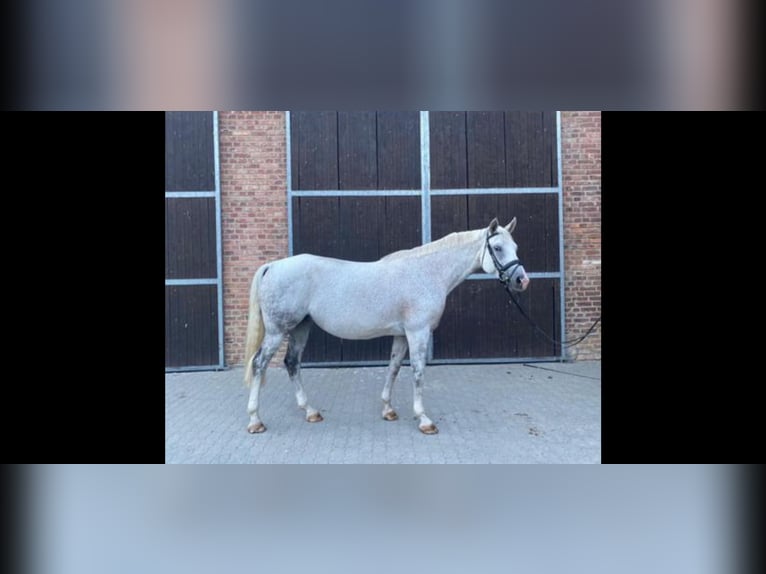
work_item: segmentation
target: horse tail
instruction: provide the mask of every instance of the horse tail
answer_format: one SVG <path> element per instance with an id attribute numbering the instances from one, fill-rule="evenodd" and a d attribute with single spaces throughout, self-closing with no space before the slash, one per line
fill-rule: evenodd
<path id="1" fill-rule="evenodd" d="M 258 293 L 260 281 L 268 268 L 268 265 L 262 265 L 257 271 L 254 276 L 251 287 L 249 303 L 249 313 L 246 342 L 245 367 L 244 381 L 246 386 L 250 387 L 252 383 L 253 371 L 253 360 L 263 341 L 265 331 Z M 262 383 L 266 381 L 262 378 Z"/>

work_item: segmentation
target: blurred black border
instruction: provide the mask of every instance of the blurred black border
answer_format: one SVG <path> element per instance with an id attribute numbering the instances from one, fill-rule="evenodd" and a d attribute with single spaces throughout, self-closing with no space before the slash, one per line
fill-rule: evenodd
<path id="1" fill-rule="evenodd" d="M 661 463 L 724 462 L 750 459 L 752 439 L 760 434 L 760 409 L 751 391 L 752 377 L 742 365 L 761 356 L 758 336 L 748 334 L 747 320 L 759 305 L 748 294 L 760 292 L 754 278 L 732 271 L 747 268 L 762 225 L 760 212 L 749 202 L 754 196 L 761 157 L 762 114 L 745 113 L 604 113 L 602 117 L 603 155 L 602 257 L 604 317 L 602 349 L 603 407 L 603 462 Z"/>
<path id="2" fill-rule="evenodd" d="M 17 228 L 5 259 L 14 276 L 8 285 L 16 300 L 5 309 L 9 313 L 24 310 L 13 330 L 15 355 L 10 360 L 25 373 L 8 379 L 14 386 L 14 404 L 23 407 L 23 416 L 5 418 L 6 436 L 18 439 L 13 451 L 22 460 L 53 463 L 114 462 L 164 462 L 164 394 L 159 355 L 165 345 L 157 323 L 164 310 L 159 288 L 164 256 L 158 246 L 165 231 L 160 187 L 164 186 L 164 113 L 17 113 L 5 115 L 5 135 L 12 144 L 5 158 L 8 172 L 16 174 L 5 205 L 6 223 Z"/>
<path id="3" fill-rule="evenodd" d="M 0 50 L 2 54 L 0 62 L 0 80 L 2 86 L 0 94 L 0 109 L 5 110 L 17 109 L 23 105 L 22 89 L 21 84 L 24 80 L 23 69 L 24 48 L 23 39 L 21 32 L 23 23 L 22 19 L 23 9 L 23 3 L 13 2 L 3 2 L 0 6 Z"/>

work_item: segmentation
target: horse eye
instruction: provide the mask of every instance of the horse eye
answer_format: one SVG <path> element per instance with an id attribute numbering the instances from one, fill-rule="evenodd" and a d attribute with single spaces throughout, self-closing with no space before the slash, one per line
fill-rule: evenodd
<path id="1" fill-rule="evenodd" d="M 503 249 L 499 246 L 494 246 L 494 250 L 497 252 L 501 252 L 502 250 Z"/>

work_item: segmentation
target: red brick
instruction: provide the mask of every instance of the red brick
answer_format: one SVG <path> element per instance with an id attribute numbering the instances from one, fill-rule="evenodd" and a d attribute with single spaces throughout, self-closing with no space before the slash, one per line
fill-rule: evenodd
<path id="1" fill-rule="evenodd" d="M 242 364 L 247 323 L 250 282 L 257 268 L 264 263 L 287 255 L 286 173 L 284 167 L 286 162 L 285 121 L 283 112 L 220 112 L 219 117 L 223 244 L 225 357 L 227 365 Z M 281 356 L 276 356 L 275 361 L 281 360 Z"/>
<path id="2" fill-rule="evenodd" d="M 562 167 L 564 198 L 564 239 L 565 269 L 566 338 L 570 339 L 582 335 L 600 314 L 601 304 L 600 272 L 601 249 L 600 230 L 601 166 L 600 142 L 601 136 L 601 112 L 562 112 Z M 572 358 L 583 359 L 601 359 L 601 333 L 598 327 L 591 335 L 571 351 Z M 595 262 L 586 265 L 586 261 Z"/>

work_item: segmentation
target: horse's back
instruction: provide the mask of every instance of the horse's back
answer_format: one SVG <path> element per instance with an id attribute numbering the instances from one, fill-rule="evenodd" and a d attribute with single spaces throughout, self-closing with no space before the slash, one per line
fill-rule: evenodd
<path id="1" fill-rule="evenodd" d="M 355 262 L 307 254 L 301 254 L 270 263 L 262 282 L 262 291 L 267 313 L 271 313 L 280 320 L 286 316 L 291 324 L 309 314 L 322 329 L 340 337 L 350 339 L 363 339 L 389 335 L 404 334 L 402 311 L 407 308 L 405 301 L 406 294 L 402 290 L 401 266 L 376 262 Z"/>
<path id="2" fill-rule="evenodd" d="M 368 264 L 303 253 L 281 259 L 268 264 L 267 274 L 273 271 L 272 279 L 282 283 L 288 282 L 294 285 L 307 280 L 311 282 L 325 281 L 330 277 L 351 273 L 357 273 L 359 266 L 366 266 Z"/>

